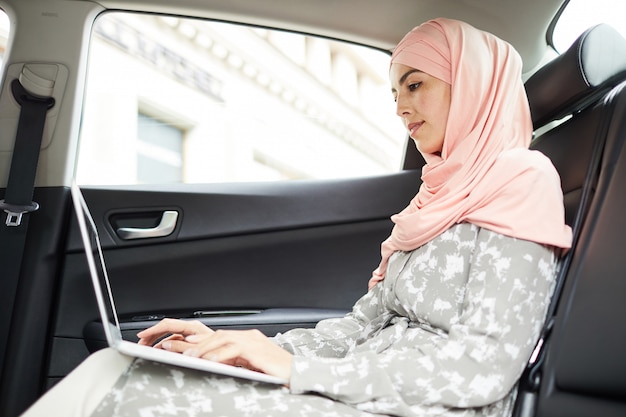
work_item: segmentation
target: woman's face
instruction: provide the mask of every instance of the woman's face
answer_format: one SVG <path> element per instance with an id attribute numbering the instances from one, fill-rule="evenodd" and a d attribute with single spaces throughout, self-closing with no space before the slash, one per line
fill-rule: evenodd
<path id="1" fill-rule="evenodd" d="M 443 81 L 426 73 L 402 64 L 392 63 L 390 70 L 390 78 L 394 99 L 397 105 L 397 113 L 401 118 L 411 137 L 416 143 L 418 150 L 422 153 L 441 154 L 450 106 L 450 85 Z"/>

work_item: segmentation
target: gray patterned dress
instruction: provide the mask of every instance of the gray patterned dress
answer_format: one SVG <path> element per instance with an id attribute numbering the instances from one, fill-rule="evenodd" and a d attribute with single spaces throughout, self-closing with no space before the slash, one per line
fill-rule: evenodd
<path id="1" fill-rule="evenodd" d="M 508 237 L 463 222 L 455 226 L 425 245 L 411 252 L 396 252 L 391 258 L 385 280 L 362 297 L 346 317 L 322 321 L 313 329 L 294 330 L 275 337 L 275 342 L 295 354 L 289 388 L 213 375 L 136 360 L 92 416 L 256 416 L 269 417 L 292 416 L 366 416 L 379 415 L 402 416 L 509 416 L 515 399 L 516 384 L 537 340 L 554 286 L 557 262 L 553 249 L 538 244 Z"/>

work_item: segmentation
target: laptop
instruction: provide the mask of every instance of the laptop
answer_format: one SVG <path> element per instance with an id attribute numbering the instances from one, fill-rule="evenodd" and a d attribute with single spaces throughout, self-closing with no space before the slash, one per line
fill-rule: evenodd
<path id="1" fill-rule="evenodd" d="M 71 186 L 71 194 L 92 282 L 107 342 L 109 346 L 126 355 L 175 366 L 194 369 L 228 376 L 275 384 L 287 384 L 287 380 L 248 369 L 215 362 L 204 359 L 186 356 L 181 354 L 138 344 L 122 339 L 122 335 L 118 317 L 116 311 L 100 242 L 95 224 L 79 187 L 74 181 Z"/>

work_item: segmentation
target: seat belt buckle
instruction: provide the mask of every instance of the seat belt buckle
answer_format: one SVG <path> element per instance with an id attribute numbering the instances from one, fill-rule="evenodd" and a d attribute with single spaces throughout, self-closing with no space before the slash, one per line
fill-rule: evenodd
<path id="1" fill-rule="evenodd" d="M 6 227 L 16 227 L 21 225 L 22 219 L 24 214 L 30 213 L 35 211 L 39 209 L 39 204 L 35 202 L 31 202 L 31 204 L 27 205 L 17 205 L 6 203 L 5 200 L 0 200 L 0 207 L 7 215 L 5 223 Z"/>
<path id="2" fill-rule="evenodd" d="M 7 214 L 5 225 L 9 227 L 16 227 L 20 225 L 21 223 L 22 217 L 24 213 L 18 213 L 12 212 L 8 210 L 4 210 Z"/>

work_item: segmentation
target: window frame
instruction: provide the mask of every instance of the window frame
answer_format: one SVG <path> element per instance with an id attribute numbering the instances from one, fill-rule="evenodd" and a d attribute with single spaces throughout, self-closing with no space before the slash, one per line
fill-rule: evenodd
<path id="1" fill-rule="evenodd" d="M 408 137 L 403 128 L 397 130 L 395 147 L 397 147 L 393 163 L 394 168 L 388 171 L 388 173 L 398 172 L 404 169 L 421 167 L 422 163 L 420 156 L 417 162 L 413 162 L 416 152 L 412 152 Z M 179 17 L 177 16 L 173 18 L 189 19 L 191 21 L 210 22 L 214 22 L 218 24 L 229 24 L 244 28 L 255 28 L 252 30 L 270 30 L 276 33 L 284 33 L 302 36 L 304 40 L 310 37 L 318 39 L 336 41 L 365 48 L 372 51 L 382 54 L 381 56 L 390 56 L 389 51 L 385 51 L 377 48 L 366 45 L 295 31 L 290 31 L 278 28 L 272 28 L 257 26 L 235 22 L 207 19 L 202 19 L 191 17 Z M 254 154 L 253 161 L 269 160 L 267 153 L 261 152 L 255 149 L 253 153 Z M 367 173 L 334 177 L 332 178 L 357 178 L 365 176 L 378 175 L 373 171 L 372 173 Z M 283 172 L 295 172 L 295 176 L 303 176 L 298 174 L 293 164 L 291 167 L 287 167 Z M 138 11 L 137 16 L 147 16 L 152 17 L 159 16 L 168 17 L 164 15 L 146 14 Z M 84 126 L 84 121 L 79 136 L 79 140 L 82 141 L 86 140 L 84 136 Z M 109 13 L 122 13 L 129 14 L 134 12 L 123 12 L 112 11 L 101 14 L 100 19 L 105 15 Z M 79 154 L 78 167 L 78 172 L 80 173 L 81 158 Z M 88 66 L 87 71 L 87 83 L 89 84 L 89 77 L 90 69 Z M 195 122 L 191 121 L 181 123 L 193 126 Z M 109 185 L 131 185 L 127 183 L 117 183 Z M 216 181 L 209 180 L 200 182 L 208 183 Z M 95 183 L 91 185 L 106 185 L 103 183 Z M 395 111 L 390 113 L 395 120 Z M 183 184 L 187 179 L 183 173 Z M 396 120 L 397 125 L 401 128 L 401 123 Z M 279 160 L 276 166 L 282 165 Z M 93 37 L 96 31 L 94 30 L 91 36 Z M 411 163 L 407 165 L 410 156 Z M 385 172 L 380 172 L 377 174 L 384 174 Z M 388 102 L 392 103 L 391 97 Z M 250 179 L 243 181 L 246 182 L 252 180 Z M 374 152 L 375 155 L 381 152 Z M 186 172 L 185 167 L 182 172 Z M 140 101 L 139 108 L 142 106 Z M 94 182 L 88 181 L 87 184 Z M 219 180 L 216 182 L 225 182 Z M 147 114 L 151 115 L 152 111 Z M 89 60 L 91 63 L 91 55 Z M 190 182 L 198 182 L 193 180 Z M 86 105 L 82 108 L 85 109 Z"/>

